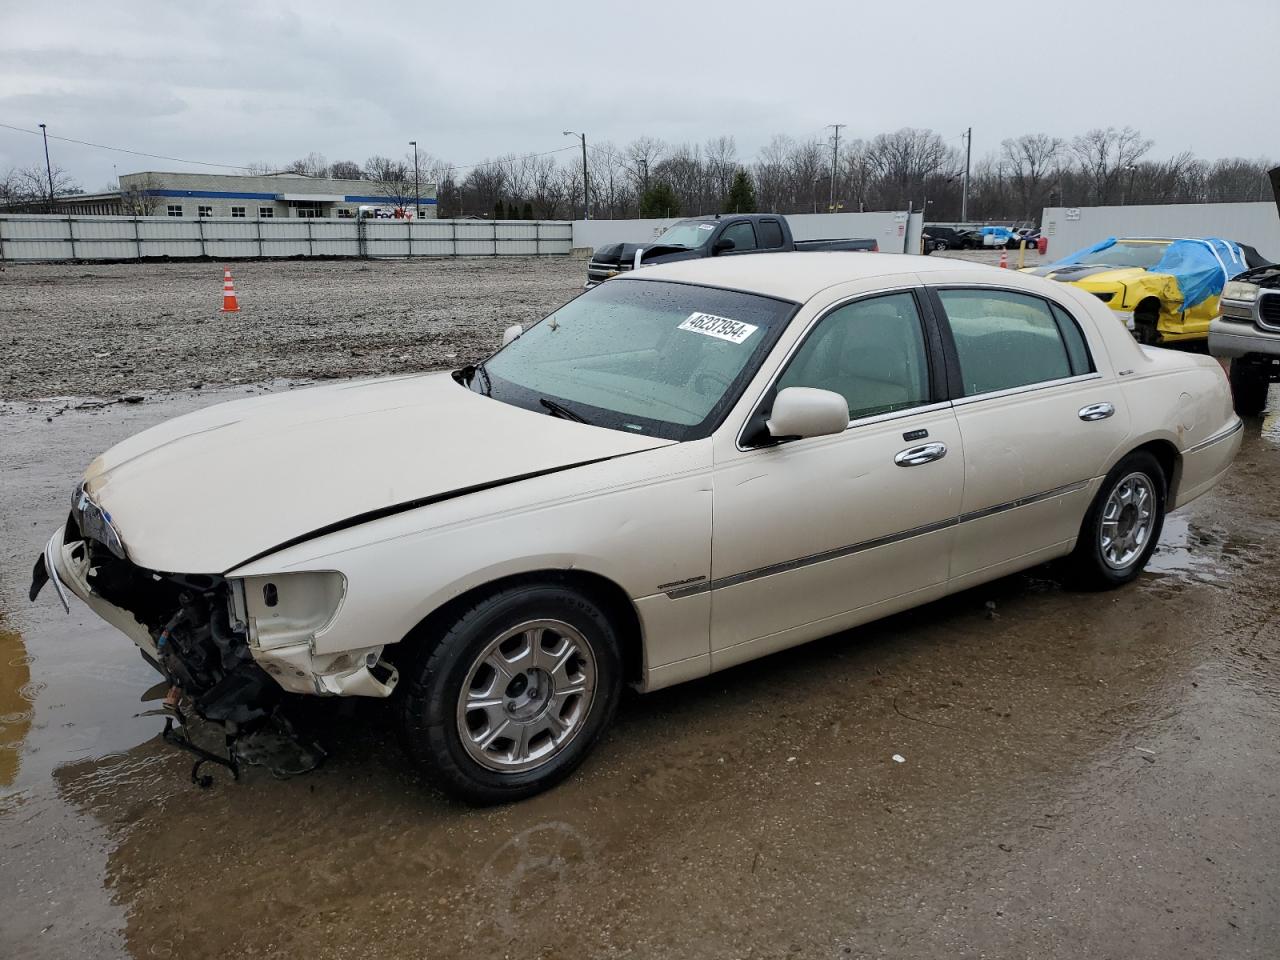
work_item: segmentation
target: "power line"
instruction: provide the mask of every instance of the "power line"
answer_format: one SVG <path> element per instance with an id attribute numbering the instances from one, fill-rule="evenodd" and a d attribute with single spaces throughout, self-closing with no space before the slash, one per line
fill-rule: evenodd
<path id="1" fill-rule="evenodd" d="M 248 166 L 201 161 L 154 154 L 66 137 L 49 134 L 49 139 L 82 145 L 105 150 L 129 154 L 148 158 L 188 164 L 242 170 L 251 170 Z M 35 136 L 41 136 L 40 132 L 0 122 L 0 128 L 7 129 Z"/>
<path id="2" fill-rule="evenodd" d="M 237 165 L 190 159 L 152 153 L 49 134 L 49 139 L 148 158 L 193 165 L 248 171 L 252 172 L 254 168 L 247 165 Z M 542 152 L 529 154 L 507 159 L 487 160 L 469 164 L 458 164 L 442 168 L 449 172 L 503 164 L 512 159 L 520 160 L 537 158 L 574 149 L 573 145 Z M 1 128 L 39 137 L 41 132 L 5 123 L 0 123 Z"/>

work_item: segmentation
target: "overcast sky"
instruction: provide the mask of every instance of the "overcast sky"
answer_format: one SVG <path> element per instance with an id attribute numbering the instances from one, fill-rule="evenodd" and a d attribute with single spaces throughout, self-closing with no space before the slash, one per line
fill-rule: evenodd
<path id="1" fill-rule="evenodd" d="M 865 137 L 906 126 L 933 128 L 958 146 L 963 128 L 972 124 L 975 159 L 1015 134 L 1041 131 L 1066 137 L 1096 126 L 1133 124 L 1156 141 L 1151 157 L 1191 150 L 1200 156 L 1279 157 L 1280 3 L 1275 0 L 1078 0 L 1069 4 L 1038 0 L 879 0 L 875 2 L 589 2 L 353 3 L 190 3 L 161 0 L 35 3 L 0 0 L 0 123 L 114 146 L 216 163 L 286 162 L 314 151 L 333 160 L 404 155 L 409 140 L 459 165 L 506 153 L 534 153 L 570 146 L 562 130 L 585 130 L 590 141 L 626 142 L 643 133 L 676 142 L 732 133 L 746 161 L 776 132 L 799 138 L 827 135 L 826 123 L 847 123 L 842 136 Z M 51 154 L 88 190 L 102 189 L 114 171 L 208 169 L 51 141 Z M 0 128 L 0 170 L 44 162 L 39 138 Z"/>

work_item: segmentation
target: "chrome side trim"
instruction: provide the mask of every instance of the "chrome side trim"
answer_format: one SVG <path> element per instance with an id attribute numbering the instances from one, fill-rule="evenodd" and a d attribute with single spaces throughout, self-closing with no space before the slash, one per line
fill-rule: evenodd
<path id="1" fill-rule="evenodd" d="M 1243 422 L 1238 416 L 1233 423 L 1202 441 L 1182 451 L 1183 455 L 1195 453 L 1233 436 L 1244 428 Z"/>
<path id="2" fill-rule="evenodd" d="M 725 588 L 768 576 L 851 555 L 938 531 L 1014 509 L 1078 491 L 1087 487 L 1090 480 L 1080 480 L 1046 491 L 895 533 L 797 558 L 763 566 L 714 580 L 695 583 L 664 591 L 669 599 L 683 599 L 713 590 Z"/>

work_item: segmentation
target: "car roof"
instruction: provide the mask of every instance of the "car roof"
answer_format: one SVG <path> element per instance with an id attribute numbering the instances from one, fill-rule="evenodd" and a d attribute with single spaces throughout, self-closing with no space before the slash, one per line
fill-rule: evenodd
<path id="1" fill-rule="evenodd" d="M 664 280 L 727 288 L 803 303 L 825 288 L 844 282 L 911 273 L 923 275 L 952 272 L 962 268 L 983 268 L 982 264 L 945 258 L 932 258 L 914 255 L 845 251 L 793 252 L 763 255 L 731 256 L 686 260 L 646 267 L 617 279 Z"/>

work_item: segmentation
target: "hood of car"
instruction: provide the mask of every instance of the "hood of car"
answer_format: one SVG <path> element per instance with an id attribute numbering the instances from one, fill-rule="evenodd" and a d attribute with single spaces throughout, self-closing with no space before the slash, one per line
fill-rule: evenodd
<path id="1" fill-rule="evenodd" d="M 1045 266 L 1031 269 L 1025 272 L 1063 282 L 1076 283 L 1087 279 L 1091 284 L 1123 284 L 1132 282 L 1149 274 L 1147 270 L 1137 267 L 1109 267 L 1104 265 L 1084 264 L 1052 264 Z"/>
<path id="2" fill-rule="evenodd" d="M 333 526 L 407 509 L 474 490 L 666 445 L 671 441 L 581 424 L 506 404 L 472 392 L 443 373 L 342 383 L 226 402 L 168 421 L 117 444 L 92 462 L 85 475 L 85 492 L 108 516 L 133 563 L 156 571 L 217 574 L 281 545 Z"/>

